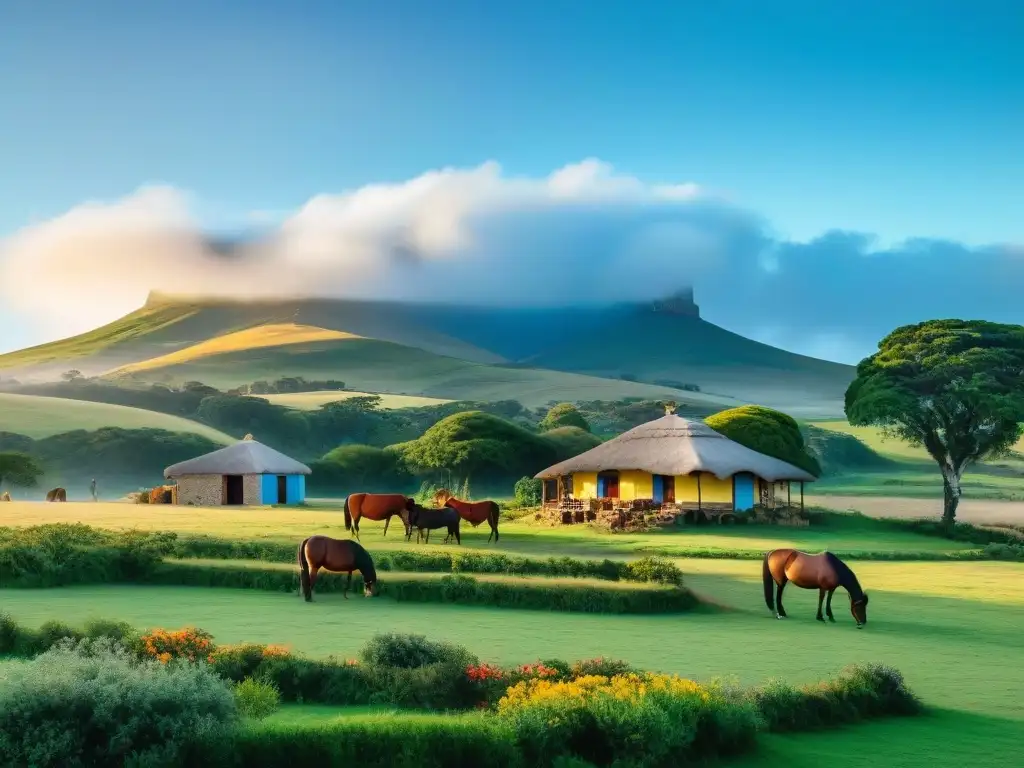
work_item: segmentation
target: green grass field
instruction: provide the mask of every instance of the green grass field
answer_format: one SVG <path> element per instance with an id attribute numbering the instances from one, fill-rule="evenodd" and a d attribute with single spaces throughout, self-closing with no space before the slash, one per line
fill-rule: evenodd
<path id="1" fill-rule="evenodd" d="M 315 410 L 327 403 L 362 396 L 379 396 L 381 400 L 381 407 L 385 409 L 397 409 L 430 406 L 453 402 L 447 399 L 410 395 L 346 391 L 319 391 L 283 394 L 260 395 L 272 403 L 300 410 Z"/>
<path id="2" fill-rule="evenodd" d="M 213 428 L 179 417 L 131 407 L 67 399 L 26 395 L 0 394 L 0 424 L 4 431 L 22 434 L 36 439 L 77 429 L 94 430 L 106 427 L 118 427 L 131 429 L 154 428 L 177 432 L 195 433 L 222 444 L 235 442 L 231 437 Z"/>
<path id="3" fill-rule="evenodd" d="M 851 426 L 846 420 L 811 421 L 812 426 L 853 436 L 876 453 L 895 462 L 883 471 L 854 471 L 821 478 L 813 487 L 815 494 L 925 498 L 942 498 L 942 479 L 937 465 L 924 449 L 885 435 L 879 428 Z M 990 459 L 982 464 L 970 467 L 964 477 L 963 487 L 966 498 L 1019 501 L 1024 499 L 1024 437 L 1015 445 L 1010 456 Z"/>
<path id="4" fill-rule="evenodd" d="M 742 527 L 694 526 L 624 536 L 601 532 L 588 526 L 546 527 L 507 521 L 501 523 L 499 544 L 487 544 L 488 528 L 463 526 L 463 548 L 539 557 L 568 555 L 576 557 L 620 559 L 655 554 L 673 558 L 708 552 L 739 551 L 758 553 L 787 545 L 809 551 L 828 549 L 837 552 L 945 552 L 970 548 L 963 543 L 914 534 L 877 521 L 852 516 L 835 518 L 828 525 L 802 528 L 775 526 Z M 340 503 L 313 509 L 290 508 L 206 509 L 160 505 L 153 506 L 118 503 L 68 503 L 17 502 L 0 505 L 0 526 L 22 526 L 61 522 L 82 522 L 103 528 L 175 531 L 183 535 L 207 535 L 240 540 L 263 540 L 295 544 L 315 533 L 347 538 Z M 397 519 L 384 538 L 382 523 L 368 521 L 361 524 L 361 542 L 371 551 L 421 547 L 452 549 L 438 544 L 422 545 L 406 544 Z"/>
<path id="5" fill-rule="evenodd" d="M 311 655 L 353 657 L 368 638 L 380 631 L 412 632 L 466 644 L 488 661 L 519 664 L 542 658 L 619 657 L 648 668 L 704 679 L 727 677 L 749 685 L 777 676 L 806 683 L 818 680 L 853 662 L 880 662 L 896 666 L 928 704 L 944 710 L 917 720 L 877 723 L 819 735 L 769 738 L 764 752 L 742 764 L 774 766 L 777 756 L 794 754 L 803 766 L 826 753 L 832 766 L 863 766 L 872 754 L 885 765 L 959 766 L 967 755 L 986 765 L 1014 765 L 1024 731 L 1024 646 L 1018 641 L 1024 622 L 1024 565 L 999 563 L 857 563 L 854 568 L 872 597 L 868 627 L 857 632 L 845 608 L 845 598 L 837 593 L 835 626 L 814 622 L 816 592 L 789 588 L 785 600 L 790 619 L 775 621 L 762 603 L 757 563 L 703 560 L 682 562 L 692 588 L 730 609 L 725 613 L 678 616 L 593 616 L 417 604 L 322 595 L 310 605 L 293 595 L 234 590 L 115 586 L 2 591 L 4 610 L 31 626 L 55 617 L 76 625 L 97 616 L 123 619 L 141 627 L 197 625 L 211 631 L 220 642 L 282 642 Z M 310 719 L 338 716 L 329 707 L 278 715 Z M 895 735 L 894 746 L 876 741 L 878 733 Z"/>

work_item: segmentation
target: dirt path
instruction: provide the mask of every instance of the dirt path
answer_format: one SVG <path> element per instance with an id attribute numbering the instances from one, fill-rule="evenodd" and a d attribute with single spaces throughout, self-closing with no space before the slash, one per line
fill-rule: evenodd
<path id="1" fill-rule="evenodd" d="M 807 498 L 809 504 L 843 510 L 852 509 L 872 517 L 909 519 L 914 518 L 940 518 L 942 510 L 942 499 L 930 499 L 881 497 L 862 497 L 821 495 Z M 1002 524 L 1024 525 L 1024 502 L 964 499 L 959 505 L 956 516 L 959 521 L 977 524 Z"/>

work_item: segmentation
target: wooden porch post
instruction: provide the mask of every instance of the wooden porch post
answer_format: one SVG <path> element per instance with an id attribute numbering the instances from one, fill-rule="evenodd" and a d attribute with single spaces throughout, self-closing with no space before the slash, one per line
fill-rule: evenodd
<path id="1" fill-rule="evenodd" d="M 800 481 L 800 499 L 801 511 L 805 510 L 804 509 L 804 481 Z"/>
<path id="2" fill-rule="evenodd" d="M 542 495 L 541 504 L 542 510 L 546 503 L 546 479 L 542 478 Z"/>
<path id="3" fill-rule="evenodd" d="M 697 482 L 698 504 L 698 511 L 701 512 L 702 510 L 702 500 L 701 477 L 701 472 L 697 471 Z"/>
<path id="4" fill-rule="evenodd" d="M 791 500 L 792 502 L 791 495 L 791 481 L 787 481 L 787 507 L 792 507 Z"/>

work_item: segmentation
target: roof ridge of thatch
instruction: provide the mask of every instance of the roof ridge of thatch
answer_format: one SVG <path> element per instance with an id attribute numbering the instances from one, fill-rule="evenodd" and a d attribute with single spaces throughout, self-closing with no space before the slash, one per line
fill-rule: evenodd
<path id="1" fill-rule="evenodd" d="M 244 439 L 206 454 L 172 465 L 164 470 L 165 478 L 194 474 L 225 475 L 274 474 L 282 475 L 299 474 L 307 475 L 312 473 L 309 467 L 271 447 L 259 442 L 248 435 Z"/>

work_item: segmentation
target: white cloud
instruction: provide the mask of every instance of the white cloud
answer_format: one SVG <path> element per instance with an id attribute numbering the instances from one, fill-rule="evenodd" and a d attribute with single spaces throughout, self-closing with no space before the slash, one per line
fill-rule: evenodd
<path id="1" fill-rule="evenodd" d="M 340 195 L 317 195 L 286 217 L 255 211 L 251 219 L 265 226 L 275 219 L 280 223 L 258 241 L 239 244 L 229 257 L 208 241 L 185 193 L 168 187 L 149 187 L 114 202 L 83 204 L 52 220 L 27 227 L 0 244 L 0 289 L 9 305 L 36 316 L 56 332 L 77 332 L 137 307 L 149 290 L 232 296 L 326 295 L 431 298 L 456 282 L 482 300 L 501 300 L 511 286 L 525 289 L 543 260 L 553 273 L 572 262 L 592 235 L 595 214 L 623 217 L 613 243 L 604 245 L 603 262 L 625 268 L 634 261 L 683 260 L 710 246 L 708 236 L 670 218 L 698 197 L 695 184 L 649 185 L 631 176 L 617 175 L 609 165 L 590 158 L 540 179 L 506 177 L 493 161 L 474 168 L 434 170 L 402 183 L 369 185 Z M 592 291 L 609 282 L 607 272 L 583 279 L 583 288 Z M 643 216 L 661 205 L 669 221 L 647 221 Z M 510 279 L 486 280 L 483 272 L 511 271 Z"/>

